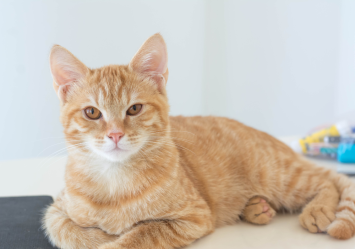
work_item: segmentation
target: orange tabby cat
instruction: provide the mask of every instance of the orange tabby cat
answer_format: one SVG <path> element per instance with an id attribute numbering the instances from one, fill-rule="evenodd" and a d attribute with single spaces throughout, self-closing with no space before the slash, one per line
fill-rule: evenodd
<path id="1" fill-rule="evenodd" d="M 52 48 L 50 58 L 51 71 L 54 78 L 54 87 L 61 101 L 61 116 L 68 147 L 68 160 L 65 179 L 66 187 L 46 212 L 43 223 L 46 232 L 51 242 L 61 248 L 140 249 L 179 248 L 213 232 L 215 228 L 243 219 L 251 223 L 266 224 L 271 220 L 277 210 L 284 209 L 291 211 L 303 209 L 300 219 L 301 226 L 313 233 L 326 232 L 335 238 L 348 239 L 355 234 L 355 183 L 345 176 L 314 165 L 295 153 L 286 145 L 265 133 L 256 130 L 231 119 L 214 117 L 169 117 L 169 106 L 165 87 L 168 77 L 166 44 L 160 34 L 155 34 L 146 41 L 128 65 L 113 65 L 91 70 L 64 48 L 56 45 Z"/>

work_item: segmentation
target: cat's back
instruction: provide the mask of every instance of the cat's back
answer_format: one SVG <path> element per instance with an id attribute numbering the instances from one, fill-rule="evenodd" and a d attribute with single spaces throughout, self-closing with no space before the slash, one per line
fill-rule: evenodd
<path id="1" fill-rule="evenodd" d="M 179 144 L 186 143 L 190 143 L 193 148 L 193 152 L 205 154 L 206 150 L 210 153 L 229 153 L 240 156 L 239 152 L 244 150 L 245 147 L 256 146 L 263 142 L 278 144 L 280 141 L 265 133 L 245 125 L 235 120 L 223 117 L 207 116 L 194 116 L 190 117 L 180 116 L 170 116 L 171 131 L 171 135 L 174 141 Z M 239 151 L 235 151 L 238 147 Z"/>
<path id="2" fill-rule="evenodd" d="M 171 136 L 174 142 L 178 147 L 182 159 L 187 160 L 194 167 L 204 167 L 211 171 L 215 171 L 222 167 L 232 165 L 235 169 L 238 165 L 235 161 L 245 161 L 245 156 L 249 157 L 252 152 L 260 146 L 260 143 L 268 143 L 276 140 L 267 134 L 247 126 L 235 120 L 223 117 L 205 116 L 195 116 L 191 117 L 178 116 L 174 117 L 170 117 L 171 129 Z M 248 155 L 245 155 L 246 151 L 248 151 Z"/>
<path id="3" fill-rule="evenodd" d="M 265 151 L 277 151 L 281 153 L 292 155 L 295 153 L 286 145 L 277 139 L 266 133 L 243 124 L 235 120 L 223 117 L 207 116 L 194 116 L 190 117 L 178 116 L 170 116 L 171 132 L 171 136 L 176 144 L 183 146 L 191 150 L 188 154 L 203 155 L 209 157 L 218 156 L 216 157 L 229 156 L 236 158 L 241 159 L 248 153 L 248 157 L 252 154 L 259 154 Z"/>
<path id="4" fill-rule="evenodd" d="M 209 137 L 220 136 L 223 134 L 231 133 L 235 134 L 237 132 L 242 132 L 245 125 L 235 120 L 227 118 L 222 117 L 208 116 L 170 116 L 170 120 L 172 135 L 174 131 L 187 132 L 194 136 L 200 137 L 200 136 L 208 138 Z"/>

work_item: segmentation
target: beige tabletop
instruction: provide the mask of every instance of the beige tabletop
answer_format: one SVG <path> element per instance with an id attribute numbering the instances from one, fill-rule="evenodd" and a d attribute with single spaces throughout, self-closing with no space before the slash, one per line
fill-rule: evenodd
<path id="1" fill-rule="evenodd" d="M 339 249 L 346 248 L 355 248 L 355 238 L 345 241 L 336 240 L 325 234 L 311 234 L 304 230 L 298 223 L 297 214 L 278 214 L 269 225 L 262 226 L 254 225 L 241 222 L 232 226 L 228 226 L 217 229 L 214 233 L 199 240 L 186 248 L 191 249 L 221 249 L 260 248 L 264 249 L 273 248 L 318 248 L 322 249 L 329 248 Z M 40 195 L 50 195 L 55 197 L 64 186 L 64 173 L 66 157 L 54 157 L 52 158 L 42 158 L 0 162 L 0 196 L 17 196 Z M 322 166 L 336 169 L 337 163 L 320 160 L 315 160 L 315 162 Z"/>

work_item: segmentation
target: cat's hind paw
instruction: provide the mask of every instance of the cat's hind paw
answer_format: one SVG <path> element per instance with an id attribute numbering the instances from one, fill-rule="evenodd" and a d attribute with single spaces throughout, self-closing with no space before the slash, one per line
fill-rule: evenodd
<path id="1" fill-rule="evenodd" d="M 269 223 L 275 215 L 276 213 L 274 209 L 268 204 L 266 200 L 260 197 L 254 197 L 249 200 L 243 212 L 243 219 L 250 223 L 263 225 Z"/>
<path id="2" fill-rule="evenodd" d="M 335 218 L 335 216 L 334 212 L 329 209 L 328 207 L 324 206 L 307 206 L 303 211 L 299 217 L 299 220 L 302 226 L 310 232 L 313 233 L 317 233 L 326 232 L 328 227 L 332 222 Z"/>

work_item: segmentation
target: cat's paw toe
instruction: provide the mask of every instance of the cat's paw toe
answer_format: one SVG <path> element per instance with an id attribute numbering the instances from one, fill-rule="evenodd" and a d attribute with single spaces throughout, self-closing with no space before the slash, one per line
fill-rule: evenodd
<path id="1" fill-rule="evenodd" d="M 243 212 L 243 216 L 245 220 L 251 223 L 256 224 L 264 225 L 269 223 L 275 215 L 276 213 L 274 209 L 268 204 L 266 200 L 260 197 L 255 197 L 251 199 L 250 199 Z"/>
<path id="2" fill-rule="evenodd" d="M 335 218 L 335 213 L 328 208 L 323 206 L 311 206 L 305 208 L 302 213 L 299 217 L 299 220 L 302 226 L 309 231 L 309 232 L 314 233 L 326 232 L 328 227 Z"/>

